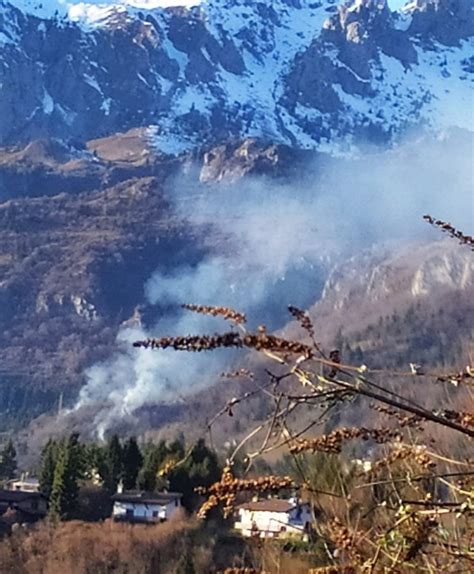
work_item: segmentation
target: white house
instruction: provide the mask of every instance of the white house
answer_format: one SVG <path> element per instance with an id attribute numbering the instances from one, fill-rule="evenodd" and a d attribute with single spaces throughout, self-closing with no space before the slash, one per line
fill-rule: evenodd
<path id="1" fill-rule="evenodd" d="M 252 536 L 264 538 L 291 537 L 306 538 L 312 522 L 312 516 L 309 504 L 299 502 L 296 498 L 286 499 L 271 498 L 264 500 L 253 501 L 240 505 L 237 509 L 239 515 L 233 527 L 247 537 Z"/>
<path id="2" fill-rule="evenodd" d="M 117 521 L 152 523 L 162 522 L 168 520 L 174 516 L 182 507 L 181 502 L 182 494 L 169 492 L 151 493 L 136 491 L 130 491 L 115 494 L 112 498 L 114 504 L 113 509 L 112 518 Z"/>
<path id="3" fill-rule="evenodd" d="M 27 475 L 22 475 L 20 479 L 13 479 L 7 482 L 4 489 L 10 490 L 26 492 L 39 492 L 39 482 L 38 478 L 30 477 Z"/>

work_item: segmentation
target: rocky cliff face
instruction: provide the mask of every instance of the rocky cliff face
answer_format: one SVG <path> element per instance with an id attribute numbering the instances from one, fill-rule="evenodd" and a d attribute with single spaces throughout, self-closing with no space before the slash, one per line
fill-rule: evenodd
<path id="1" fill-rule="evenodd" d="M 437 41 L 445 45 L 449 45 L 454 47 L 459 46 L 460 40 L 467 39 L 473 36 L 474 32 L 473 6 L 471 0 L 416 0 L 408 6 L 407 12 L 411 14 L 412 18 L 409 29 L 410 34 L 433 41 Z"/>
<path id="2" fill-rule="evenodd" d="M 468 249 L 461 249 L 456 244 L 449 241 L 440 241 L 393 251 L 385 249 L 354 256 L 339 267 L 336 267 L 328 278 L 321 299 L 317 305 L 326 312 L 337 312 L 346 313 L 356 307 L 359 314 L 363 304 L 377 313 L 382 307 L 387 313 L 391 306 L 396 307 L 399 300 L 403 300 L 409 304 L 419 299 L 435 297 L 443 293 L 453 291 L 472 291 L 474 287 L 474 261 Z"/>
<path id="3" fill-rule="evenodd" d="M 165 273 L 197 264 L 212 251 L 226 250 L 227 238 L 222 230 L 216 231 L 211 224 L 201 228 L 178 215 L 172 204 L 172 187 L 166 183 L 177 176 L 197 188 L 199 183 L 232 182 L 247 175 L 277 176 L 288 173 L 298 165 L 297 153 L 288 148 L 249 140 L 224 144 L 197 154 L 177 158 L 155 153 L 145 129 L 136 130 L 90 141 L 79 149 L 54 139 L 34 140 L 25 145 L 0 150 L 0 346 L 2 353 L 0 372 L 0 430 L 55 407 L 61 392 L 66 403 L 73 401 L 85 380 L 84 373 L 89 366 L 113 355 L 116 335 L 123 323 L 143 316 L 144 321 L 157 313 L 144 301 L 144 284 L 157 269 Z"/>
<path id="4" fill-rule="evenodd" d="M 61 392 L 69 402 L 84 382 L 84 370 L 95 361 L 106 359 L 112 352 L 116 334 L 121 322 L 133 316 L 136 305 L 143 299 L 143 285 L 157 267 L 164 270 L 199 261 L 205 249 L 194 231 L 170 213 L 160 191 L 162 183 L 155 177 L 141 177 L 106 187 L 74 194 L 64 193 L 49 197 L 15 199 L 0 204 L 0 346 L 2 350 L 2 364 L 0 370 L 0 398 L 1 426 L 21 423 L 24 416 L 28 418 L 54 407 Z"/>
<path id="5" fill-rule="evenodd" d="M 412 361 L 428 365 L 449 365 L 457 361 L 461 366 L 472 351 L 473 329 L 474 261 L 470 251 L 447 239 L 434 242 L 413 244 L 401 249 L 377 249 L 356 255 L 336 266 L 329 275 L 320 300 L 309 310 L 314 322 L 322 331 L 321 338 L 324 345 L 335 345 L 342 349 L 347 361 L 408 369 L 408 363 Z"/>
<path id="6" fill-rule="evenodd" d="M 278 0 L 270 3 L 247 0 L 207 0 L 192 8 L 155 7 L 165 2 L 106 5 L 4 0 L 0 1 L 0 145 L 48 136 L 82 141 L 137 127 L 148 127 L 150 139 L 166 153 L 176 153 L 232 137 L 255 136 L 294 147 L 342 151 L 365 140 L 391 142 L 408 127 L 419 124 L 437 126 L 471 124 L 468 102 L 472 96 L 473 58 L 469 42 L 473 34 L 472 3 L 468 0 L 419 0 L 402 13 L 391 13 L 385 0 L 359 0 L 337 7 L 332 0 Z"/>

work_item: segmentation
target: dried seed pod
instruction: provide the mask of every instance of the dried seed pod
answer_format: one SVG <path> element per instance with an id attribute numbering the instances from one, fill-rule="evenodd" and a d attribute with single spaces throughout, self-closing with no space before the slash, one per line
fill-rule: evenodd
<path id="1" fill-rule="evenodd" d="M 255 377 L 254 373 L 246 369 L 242 368 L 241 369 L 234 371 L 221 373 L 220 376 L 223 378 L 229 379 L 238 378 L 247 378 L 253 381 Z"/>
<path id="2" fill-rule="evenodd" d="M 432 470 L 435 464 L 430 458 L 426 451 L 425 447 L 409 445 L 399 442 L 395 444 L 395 448 L 388 455 L 374 463 L 368 474 L 371 475 L 375 474 L 380 469 L 388 467 L 397 462 L 409 459 L 417 464 L 427 470 Z"/>
<path id="3" fill-rule="evenodd" d="M 219 348 L 227 348 L 231 347 L 242 348 L 242 341 L 239 334 L 235 332 L 228 332 L 223 334 L 207 335 L 185 336 L 172 337 L 152 338 L 141 341 L 137 341 L 133 343 L 134 347 L 157 349 L 163 349 L 172 348 L 178 351 L 198 352 L 211 350 Z"/>
<path id="4" fill-rule="evenodd" d="M 294 318 L 298 320 L 301 326 L 311 337 L 315 336 L 314 328 L 308 313 L 294 306 L 290 305 L 289 304 L 288 309 L 290 313 Z"/>
<path id="5" fill-rule="evenodd" d="M 266 332 L 260 332 L 256 334 L 247 334 L 242 337 L 242 342 L 244 346 L 260 351 L 270 351 L 275 353 L 279 353 L 303 355 L 307 358 L 313 357 L 313 352 L 310 346 L 296 341 L 291 341 L 272 335 L 266 334 Z"/>
<path id="6" fill-rule="evenodd" d="M 474 372 L 470 366 L 467 366 L 465 371 L 462 371 L 437 377 L 437 382 L 454 384 L 454 386 L 458 386 L 459 384 L 466 383 L 474 383 Z"/>
<path id="7" fill-rule="evenodd" d="M 208 496 L 208 498 L 201 507 L 198 513 L 198 517 L 204 518 L 208 515 L 209 511 L 218 506 L 222 506 L 224 517 L 230 516 L 235 508 L 236 495 L 243 492 L 266 493 L 276 492 L 290 488 L 297 487 L 290 477 L 268 476 L 263 476 L 252 479 L 239 479 L 234 477 L 230 467 L 226 466 L 219 481 L 206 488 L 198 487 L 195 492 Z"/>
<path id="8" fill-rule="evenodd" d="M 312 351 L 309 346 L 295 341 L 291 341 L 275 336 L 260 332 L 256 334 L 250 334 L 240 335 L 239 333 L 231 331 L 223 334 L 187 336 L 152 338 L 141 341 L 134 342 L 133 346 L 139 348 L 163 349 L 172 348 L 179 351 L 198 352 L 228 347 L 240 348 L 244 346 L 259 351 L 271 351 L 277 353 L 294 354 L 303 355 L 308 358 L 312 356 Z"/>
<path id="9" fill-rule="evenodd" d="M 443 232 L 448 234 L 453 238 L 458 240 L 460 244 L 468 245 L 474 251 L 474 237 L 465 234 L 459 230 L 449 223 L 436 219 L 429 215 L 424 215 L 423 219 L 431 225 L 439 228 Z"/>
<path id="10" fill-rule="evenodd" d="M 372 439 L 381 444 L 399 438 L 399 432 L 388 428 L 372 429 L 368 429 L 364 427 L 357 427 L 351 428 L 343 427 L 325 435 L 310 439 L 298 439 L 293 442 L 290 447 L 290 452 L 295 453 L 299 453 L 305 451 L 321 452 L 337 454 L 341 452 L 343 442 L 357 438 L 361 438 L 364 440 Z"/>
<path id="11" fill-rule="evenodd" d="M 467 428 L 474 426 L 474 414 L 469 412 L 458 411 L 450 410 L 441 410 L 434 413 L 445 418 L 451 421 L 453 421 Z"/>
<path id="12" fill-rule="evenodd" d="M 239 312 L 233 309 L 228 307 L 218 306 L 209 306 L 189 304 L 184 304 L 181 306 L 185 309 L 196 313 L 209 315 L 214 316 L 220 316 L 227 320 L 234 322 L 236 324 L 246 324 L 246 318 L 245 314 Z"/>
<path id="13" fill-rule="evenodd" d="M 338 349 L 333 349 L 329 354 L 329 360 L 333 363 L 339 364 L 341 363 L 341 359 L 340 352 Z M 335 366 L 333 366 L 328 374 L 328 378 L 334 378 L 337 374 L 339 370 L 339 368 Z"/>
<path id="14" fill-rule="evenodd" d="M 408 427 L 417 428 L 418 430 L 422 430 L 421 424 L 422 420 L 421 416 L 415 415 L 407 415 L 385 405 L 372 403 L 368 406 L 376 411 L 397 419 L 399 426 L 403 428 Z"/>

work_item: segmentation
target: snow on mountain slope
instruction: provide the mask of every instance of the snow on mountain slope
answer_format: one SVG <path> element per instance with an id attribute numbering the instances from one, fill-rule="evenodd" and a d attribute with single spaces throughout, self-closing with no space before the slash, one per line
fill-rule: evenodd
<path id="1" fill-rule="evenodd" d="M 165 152 L 174 153 L 231 137 L 253 136 L 298 147 L 336 152 L 352 150 L 360 143 L 392 143 L 408 128 L 422 124 L 437 129 L 453 125 L 474 130 L 472 109 L 474 72 L 473 29 L 466 20 L 473 10 L 471 0 L 420 0 L 400 13 L 392 13 L 384 0 L 356 0 L 338 8 L 333 0 L 149 0 L 128 0 L 111 4 L 99 2 L 78 3 L 55 0 L 0 0 L 0 144 L 49 135 L 64 138 L 87 139 L 146 125 L 151 143 Z"/>
<path id="2" fill-rule="evenodd" d="M 178 7 L 191 7 L 199 5 L 202 0 L 119 0 L 115 2 L 106 2 L 102 0 L 89 0 L 85 2 L 58 0 L 10 0 L 9 3 L 25 13 L 33 15 L 40 18 L 49 19 L 55 19 L 68 18 L 74 21 L 82 21 L 86 23 L 91 23 L 103 21 L 113 10 L 124 11 L 128 8 L 134 8 L 148 10 L 159 8 Z"/>

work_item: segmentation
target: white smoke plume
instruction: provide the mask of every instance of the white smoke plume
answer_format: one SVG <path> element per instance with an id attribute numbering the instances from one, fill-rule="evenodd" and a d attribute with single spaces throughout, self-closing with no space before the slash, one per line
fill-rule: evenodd
<path id="1" fill-rule="evenodd" d="M 92 367 L 87 373 L 88 382 L 80 393 L 78 407 L 94 404 L 101 406 L 93 426 L 102 434 L 117 422 L 132 417 L 135 410 L 145 405 L 173 399 L 213 382 L 233 357 L 232 353 L 193 354 L 135 349 L 130 343 L 147 336 L 210 333 L 226 328 L 221 320 L 194 315 L 181 309 L 182 302 L 230 306 L 247 313 L 254 321 L 278 326 L 282 324 L 287 304 L 307 306 L 317 301 L 327 271 L 332 263 L 359 250 L 382 243 L 412 240 L 423 236 L 437 238 L 436 233 L 420 219 L 426 213 L 448 220 L 469 234 L 473 228 L 473 194 L 472 134 L 459 134 L 444 140 L 408 142 L 396 150 L 372 153 L 358 160 L 331 160 L 308 167 L 305 176 L 291 183 L 277 183 L 265 179 L 247 178 L 234 185 L 206 186 L 179 180 L 169 190 L 170 199 L 182 216 L 194 223 L 211 225 L 227 238 L 215 249 L 215 253 L 197 265 L 177 268 L 171 275 L 157 271 L 144 286 L 148 303 L 165 309 L 164 317 L 146 333 L 140 328 L 127 329 L 118 334 L 118 353 L 108 361 Z"/>

